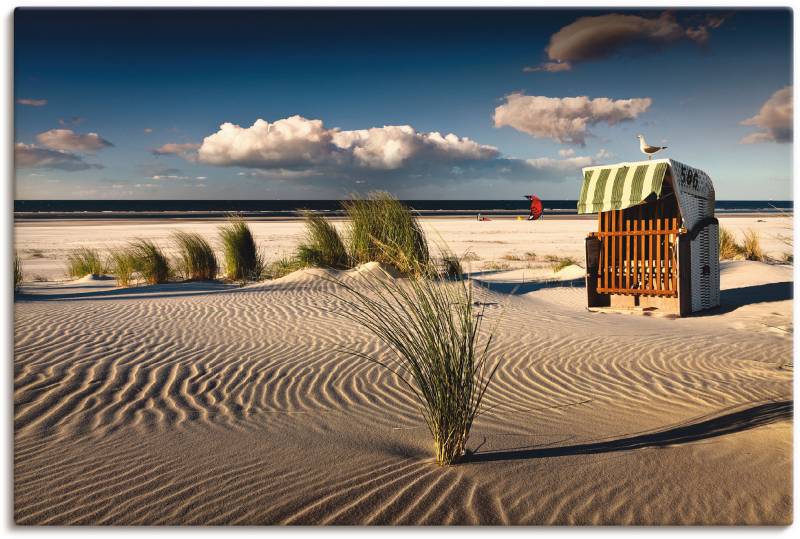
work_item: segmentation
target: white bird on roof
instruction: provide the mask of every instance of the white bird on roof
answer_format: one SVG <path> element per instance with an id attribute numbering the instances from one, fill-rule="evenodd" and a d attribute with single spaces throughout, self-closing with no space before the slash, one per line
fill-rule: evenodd
<path id="1" fill-rule="evenodd" d="M 667 146 L 662 147 L 652 146 L 647 143 L 643 135 L 639 134 L 637 136 L 638 140 L 639 138 L 641 152 L 648 156 L 648 160 L 652 158 L 652 155 L 658 152 L 667 148 Z"/>

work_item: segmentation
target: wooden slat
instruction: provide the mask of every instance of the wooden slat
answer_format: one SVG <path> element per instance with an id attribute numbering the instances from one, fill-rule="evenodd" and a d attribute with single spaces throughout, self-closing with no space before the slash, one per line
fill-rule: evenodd
<path id="1" fill-rule="evenodd" d="M 609 237 L 605 236 L 603 239 L 603 283 L 602 287 L 608 287 L 609 284 L 608 279 L 608 258 L 609 252 L 608 245 Z M 606 233 L 609 229 L 608 222 L 608 212 L 603 212 L 603 229 Z"/>
<path id="2" fill-rule="evenodd" d="M 655 242 L 656 255 L 655 262 L 655 277 L 654 290 L 662 290 L 661 267 L 662 252 L 661 245 L 661 223 L 660 206 L 656 206 L 655 218 L 657 235 L 653 239 Z"/>
<path id="3" fill-rule="evenodd" d="M 653 266 L 654 258 L 653 256 L 654 252 L 654 236 L 650 235 L 648 238 L 648 252 L 647 256 L 648 262 L 648 277 L 647 290 L 653 290 L 654 264 Z M 655 227 L 654 216 L 652 212 L 648 216 L 648 228 L 653 231 Z"/>
<path id="4" fill-rule="evenodd" d="M 672 268 L 672 284 L 673 282 L 672 290 L 677 292 L 678 288 L 677 283 L 678 276 L 677 253 L 677 247 L 678 237 L 676 233 L 673 237 L 672 252 L 671 256 Z M 673 216 L 671 228 L 674 229 L 677 227 L 677 218 Z"/>
<path id="5" fill-rule="evenodd" d="M 641 277 L 640 275 L 641 286 L 642 290 L 647 288 L 646 273 L 646 243 L 646 236 L 642 234 L 641 241 Z M 647 231 L 647 223 L 645 217 L 646 213 L 643 207 L 640 216 L 640 222 L 643 234 Z"/>
<path id="6" fill-rule="evenodd" d="M 616 239 L 612 233 L 611 240 L 611 282 L 609 286 L 612 288 L 618 288 L 617 283 L 617 243 Z M 616 212 L 612 210 L 611 213 L 611 228 L 610 232 L 617 232 L 617 217 Z"/>
<path id="7" fill-rule="evenodd" d="M 615 232 L 602 232 L 594 234 L 599 237 L 606 236 L 613 237 L 638 236 L 643 235 L 647 236 L 651 235 L 670 234 L 677 234 L 682 231 L 679 229 L 673 229 L 663 228 L 658 231 L 654 230 L 635 233 L 631 231 L 620 230 Z"/>
<path id="8" fill-rule="evenodd" d="M 639 248 L 638 250 L 639 243 L 634 236 L 633 241 L 633 286 L 630 288 L 635 288 L 638 281 L 636 279 L 639 273 Z M 633 229 L 634 235 L 639 227 L 639 220 L 634 218 L 633 223 Z"/>
<path id="9" fill-rule="evenodd" d="M 613 288 L 598 288 L 597 291 L 601 293 L 619 293 L 642 294 L 648 295 L 669 296 L 678 296 L 677 291 L 670 291 L 650 289 L 635 289 Z"/>
<path id="10" fill-rule="evenodd" d="M 626 235 L 625 238 L 626 245 L 624 259 L 625 257 L 625 280 L 624 284 L 626 288 L 631 289 L 631 263 L 630 240 L 630 235 Z M 629 217 L 625 222 L 625 231 L 630 233 L 631 221 Z"/>

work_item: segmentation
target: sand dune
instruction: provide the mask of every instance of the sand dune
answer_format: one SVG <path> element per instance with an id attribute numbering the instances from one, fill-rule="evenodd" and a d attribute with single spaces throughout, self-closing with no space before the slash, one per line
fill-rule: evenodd
<path id="1" fill-rule="evenodd" d="M 573 268 L 559 278 L 521 282 L 519 272 L 491 272 L 473 277 L 489 320 L 501 319 L 493 358 L 501 364 L 486 398 L 487 412 L 474 424 L 466 463 L 443 469 L 432 463 L 430 437 L 407 391 L 393 375 L 342 350 L 386 353 L 376 340 L 341 315 L 341 304 L 330 293 L 335 285 L 316 270 L 304 270 L 278 280 L 243 287 L 200 283 L 115 289 L 113 281 L 29 284 L 15 304 L 15 520 L 21 524 L 677 524 L 788 523 L 791 519 L 791 443 L 792 357 L 790 292 L 773 285 L 791 281 L 791 268 L 739 261 L 723 266 L 723 305 L 721 315 L 674 320 L 586 312 L 583 308 L 583 290 Z"/>

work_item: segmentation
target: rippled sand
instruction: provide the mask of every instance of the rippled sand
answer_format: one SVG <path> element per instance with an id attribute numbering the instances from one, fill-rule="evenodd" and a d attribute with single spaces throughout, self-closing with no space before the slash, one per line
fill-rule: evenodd
<path id="1" fill-rule="evenodd" d="M 110 281 L 28 284 L 15 303 L 15 520 L 21 524 L 780 524 L 791 522 L 791 427 L 792 373 L 791 268 L 750 262 L 725 263 L 721 314 L 677 320 L 585 312 L 581 280 L 521 283 L 520 270 L 474 277 L 490 320 L 502 314 L 493 358 L 501 363 L 486 399 L 487 412 L 475 422 L 468 446 L 471 453 L 465 464 L 441 469 L 431 462 L 431 439 L 404 385 L 380 368 L 341 351 L 384 352 L 377 341 L 342 316 L 340 303 L 330 295 L 332 284 L 311 271 L 241 288 L 222 284 L 175 284 L 119 290 Z"/>

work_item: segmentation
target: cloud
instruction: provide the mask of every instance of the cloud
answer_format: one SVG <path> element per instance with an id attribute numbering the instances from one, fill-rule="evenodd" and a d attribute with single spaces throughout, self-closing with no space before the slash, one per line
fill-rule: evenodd
<path id="1" fill-rule="evenodd" d="M 438 132 L 420 133 L 409 125 L 377 127 L 359 130 L 343 130 L 325 127 L 321 120 L 292 116 L 271 123 L 259 118 L 252 126 L 245 128 L 229 123 L 221 125 L 219 131 L 205 138 L 198 151 L 198 162 L 220 166 L 238 166 L 263 169 L 290 169 L 317 167 L 338 169 L 393 170 L 410 167 L 420 163 L 449 163 L 498 157 L 500 152 L 492 146 L 481 145 L 469 139 L 451 134 L 443 135 Z"/>
<path id="2" fill-rule="evenodd" d="M 793 86 L 786 86 L 773 94 L 762 106 L 758 114 L 741 122 L 742 125 L 755 126 L 763 130 L 749 134 L 739 142 L 747 144 L 766 142 L 789 143 L 793 141 Z"/>
<path id="3" fill-rule="evenodd" d="M 594 162 L 592 156 L 577 156 L 574 151 L 559 158 L 520 159 L 502 156 L 497 148 L 479 143 L 466 137 L 436 132 L 421 132 L 408 125 L 375 127 L 366 129 L 348 130 L 326 127 L 322 120 L 293 116 L 272 122 L 257 120 L 248 128 L 224 122 L 215 133 L 204 138 L 200 145 L 164 145 L 159 152 L 178 155 L 197 164 L 225 167 L 241 167 L 246 169 L 235 173 L 240 178 L 289 184 L 302 188 L 341 189 L 367 185 L 373 189 L 406 189 L 418 186 L 466 183 L 484 179 L 516 181 L 556 181 L 575 176 L 577 170 Z M 178 172 L 173 172 L 173 176 L 184 176 Z"/>
<path id="4" fill-rule="evenodd" d="M 95 133 L 79 134 L 74 132 L 70 129 L 52 129 L 36 135 L 36 140 L 41 144 L 51 149 L 78 152 L 93 152 L 101 150 L 114 145 L 112 143 L 104 139 Z"/>
<path id="5" fill-rule="evenodd" d="M 153 132 L 153 129 L 151 128 L 144 128 L 143 131 L 145 134 L 149 134 Z"/>
<path id="6" fill-rule="evenodd" d="M 674 14 L 670 12 L 663 12 L 656 18 L 613 13 L 599 16 L 582 17 L 562 28 L 552 36 L 545 50 L 548 60 L 537 67 L 526 67 L 524 71 L 547 71 L 552 72 L 570 70 L 575 63 L 603 59 L 627 50 L 635 48 L 648 51 L 657 50 L 680 41 L 690 41 L 702 46 L 709 40 L 710 30 L 719 28 L 727 17 L 723 15 L 707 16 L 695 26 L 683 25 L 677 21 Z"/>
<path id="7" fill-rule="evenodd" d="M 40 107 L 45 105 L 49 102 L 45 99 L 39 99 L 21 98 L 16 100 L 16 103 L 23 105 L 36 107 Z"/>
<path id="8" fill-rule="evenodd" d="M 15 144 L 15 165 L 19 168 L 26 168 L 49 169 L 68 171 L 78 171 L 92 169 L 101 169 L 103 165 L 86 163 L 81 156 L 66 151 L 49 149 L 21 143 Z"/>
<path id="9" fill-rule="evenodd" d="M 593 165 L 596 161 L 590 156 L 576 156 L 563 159 L 557 159 L 546 157 L 525 160 L 532 167 L 536 169 L 564 172 L 565 171 L 574 171 L 584 167 Z"/>
<path id="10" fill-rule="evenodd" d="M 161 156 L 164 155 L 175 155 L 190 161 L 194 161 L 196 158 L 196 151 L 201 145 L 194 143 L 167 143 L 157 148 L 152 150 L 152 154 Z"/>
<path id="11" fill-rule="evenodd" d="M 59 125 L 65 126 L 68 125 L 76 126 L 84 122 L 85 118 L 77 116 L 72 117 L 67 119 L 62 118 L 58 120 Z"/>
<path id="12" fill-rule="evenodd" d="M 541 71 L 550 72 L 554 72 L 567 71 L 572 69 L 572 65 L 568 62 L 545 62 L 537 66 L 533 67 L 529 66 L 524 67 L 523 70 L 525 72 L 537 72 Z"/>
<path id="13" fill-rule="evenodd" d="M 615 100 L 605 97 L 591 99 L 586 96 L 560 98 L 541 96 L 529 96 L 519 93 L 514 93 L 506 97 L 506 102 L 495 109 L 494 120 L 495 127 L 508 126 L 538 138 L 549 138 L 558 142 L 585 145 L 585 138 L 589 135 L 588 126 L 600 123 L 611 125 L 635 119 L 649 108 L 652 102 L 650 98 L 636 98 Z"/>
<path id="14" fill-rule="evenodd" d="M 567 149 L 562 149 L 558 152 L 561 157 L 571 157 L 575 155 L 575 150 L 571 148 L 565 148 Z"/>

